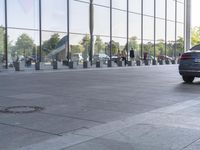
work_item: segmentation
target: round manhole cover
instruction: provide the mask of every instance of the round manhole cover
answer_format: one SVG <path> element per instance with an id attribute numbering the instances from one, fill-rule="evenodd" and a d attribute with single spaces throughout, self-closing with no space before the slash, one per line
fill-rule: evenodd
<path id="1" fill-rule="evenodd" d="M 31 113 L 41 111 L 45 108 L 37 106 L 36 106 L 13 106 L 9 107 L 4 107 L 0 108 L 0 112 L 3 113 Z"/>

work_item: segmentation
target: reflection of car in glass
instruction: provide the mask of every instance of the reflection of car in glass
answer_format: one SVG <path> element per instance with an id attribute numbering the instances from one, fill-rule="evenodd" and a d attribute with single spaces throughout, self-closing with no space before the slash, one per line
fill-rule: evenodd
<path id="1" fill-rule="evenodd" d="M 72 55 L 72 61 L 77 62 L 83 62 L 83 58 L 81 53 L 75 53 L 73 54 Z"/>
<path id="2" fill-rule="evenodd" d="M 200 44 L 198 45 L 197 45 L 193 47 L 189 50 L 181 55 L 179 62 L 179 70 L 180 76 L 181 74 L 183 79 L 186 83 L 190 83 L 193 82 L 194 78 L 196 77 L 200 77 Z"/>
<path id="3" fill-rule="evenodd" d="M 108 64 L 107 63 L 109 59 L 109 56 L 103 53 L 98 53 L 100 54 L 95 54 L 93 57 L 94 62 L 98 61 L 102 61 L 104 64 Z"/>

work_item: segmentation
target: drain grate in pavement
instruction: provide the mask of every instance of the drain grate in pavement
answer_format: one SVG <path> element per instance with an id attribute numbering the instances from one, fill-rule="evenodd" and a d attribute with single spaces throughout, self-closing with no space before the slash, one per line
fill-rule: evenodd
<path id="1" fill-rule="evenodd" d="M 0 107 L 0 113 L 7 113 L 16 114 L 20 114 L 31 113 L 41 111 L 45 108 L 37 106 L 12 106 L 10 107 Z"/>

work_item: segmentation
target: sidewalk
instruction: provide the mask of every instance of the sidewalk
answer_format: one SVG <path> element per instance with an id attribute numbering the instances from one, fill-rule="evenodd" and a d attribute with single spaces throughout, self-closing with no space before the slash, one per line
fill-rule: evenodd
<path id="1" fill-rule="evenodd" d="M 200 149 L 200 145 L 199 141 L 200 137 L 200 97 L 199 93 L 200 89 L 200 80 L 196 78 L 193 84 L 184 84 L 178 73 L 177 66 L 154 66 L 150 67 L 132 67 L 109 69 L 99 69 L 68 71 L 34 72 L 26 73 L 28 72 L 0 74 L 0 80 L 0 149 L 5 150 L 191 150 Z M 36 108 L 40 108 L 33 112 Z"/>

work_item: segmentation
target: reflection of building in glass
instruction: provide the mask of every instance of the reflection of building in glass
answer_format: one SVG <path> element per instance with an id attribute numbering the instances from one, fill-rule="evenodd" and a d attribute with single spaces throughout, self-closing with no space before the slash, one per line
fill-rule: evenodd
<path id="1" fill-rule="evenodd" d="M 89 60 L 90 55 L 107 54 L 105 55 L 111 57 L 124 50 L 129 51 L 134 48 L 136 58 L 143 58 L 144 53 L 148 53 L 151 57 L 163 56 L 167 56 L 175 59 L 179 54 L 183 52 L 184 48 L 186 22 L 185 17 L 187 10 L 186 4 L 187 0 L 66 0 L 11 0 L 1 0 L 0 5 L 0 59 L 5 59 L 0 61 L 9 65 L 12 61 L 11 57 L 18 55 L 25 58 L 30 57 L 35 60 L 44 61 L 51 61 L 51 58 L 56 58 L 59 60 L 71 59 L 74 54 L 80 53 L 85 59 Z M 7 38 L 3 38 L 5 34 Z M 91 26 L 93 27 L 91 33 Z"/>

